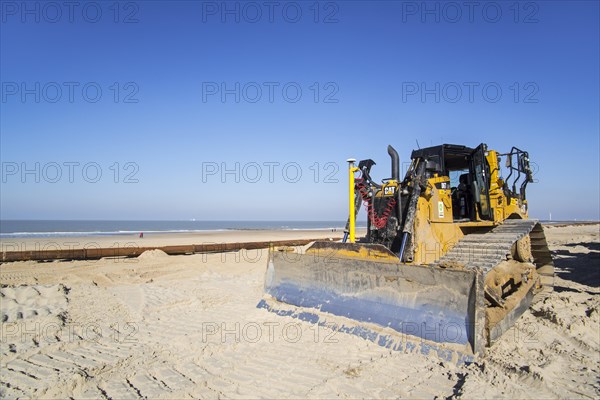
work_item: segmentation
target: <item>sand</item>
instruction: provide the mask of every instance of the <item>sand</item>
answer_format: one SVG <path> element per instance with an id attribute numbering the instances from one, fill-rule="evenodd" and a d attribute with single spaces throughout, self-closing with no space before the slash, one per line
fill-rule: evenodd
<path id="1" fill-rule="evenodd" d="M 159 251 L 146 252 L 137 258 L 43 263 L 21 262 L 0 265 L 2 324 L 0 346 L 0 397 L 67 398 L 326 398 L 600 398 L 600 265 L 600 242 L 598 225 L 546 228 L 546 232 L 557 266 L 556 291 L 546 300 L 533 306 L 488 352 L 486 357 L 468 365 L 452 365 L 426 356 L 391 351 L 356 336 L 335 332 L 287 317 L 280 317 L 255 307 L 261 298 L 267 251 L 258 250 L 206 255 L 169 256 Z"/>

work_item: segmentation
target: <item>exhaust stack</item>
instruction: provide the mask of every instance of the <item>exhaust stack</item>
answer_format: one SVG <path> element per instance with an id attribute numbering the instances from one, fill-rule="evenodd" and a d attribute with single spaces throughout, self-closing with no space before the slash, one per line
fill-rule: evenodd
<path id="1" fill-rule="evenodd" d="M 388 145 L 387 151 L 391 158 L 391 178 L 394 180 L 398 181 L 399 179 L 399 156 L 396 150 L 390 145 Z"/>

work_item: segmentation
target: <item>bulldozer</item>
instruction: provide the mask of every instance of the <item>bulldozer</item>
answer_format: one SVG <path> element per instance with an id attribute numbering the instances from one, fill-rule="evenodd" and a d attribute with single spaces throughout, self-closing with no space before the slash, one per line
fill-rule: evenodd
<path id="1" fill-rule="evenodd" d="M 554 266 L 542 227 L 538 220 L 528 218 L 527 184 L 534 182 L 528 153 L 515 147 L 506 153 L 499 153 L 483 143 L 474 148 L 461 145 L 446 144 L 413 150 L 404 178 L 400 180 L 400 162 L 398 152 L 390 145 L 387 150 L 391 160 L 391 177 L 377 184 L 371 177 L 373 159 L 348 160 L 348 218 L 343 241 L 316 241 L 307 248 L 290 251 L 270 249 L 265 281 L 265 295 L 258 306 L 281 315 L 291 316 L 329 327 L 337 331 L 355 334 L 383 346 L 398 350 L 436 351 L 439 356 L 448 360 L 465 361 L 485 354 L 486 349 L 502 336 L 530 306 L 553 290 Z M 364 206 L 366 213 L 366 235 L 356 239 L 356 214 Z"/>

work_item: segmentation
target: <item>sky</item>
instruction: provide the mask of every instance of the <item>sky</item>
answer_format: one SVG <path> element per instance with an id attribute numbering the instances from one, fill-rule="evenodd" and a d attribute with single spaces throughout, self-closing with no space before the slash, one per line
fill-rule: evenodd
<path id="1" fill-rule="evenodd" d="M 482 142 L 502 153 L 514 146 L 529 152 L 537 181 L 528 186 L 530 218 L 565 220 L 600 219 L 599 8 L 598 1 L 468 2 L 359 1 L 233 2 L 157 1 L 37 2 L 1 1 L 0 52 L 0 154 L 2 169 L 0 200 L 0 219 L 344 220 L 347 216 L 347 158 L 376 160 L 371 174 L 378 180 L 391 177 L 387 144 L 395 146 L 403 163 L 408 163 L 413 148 L 448 143 L 475 146 Z"/>

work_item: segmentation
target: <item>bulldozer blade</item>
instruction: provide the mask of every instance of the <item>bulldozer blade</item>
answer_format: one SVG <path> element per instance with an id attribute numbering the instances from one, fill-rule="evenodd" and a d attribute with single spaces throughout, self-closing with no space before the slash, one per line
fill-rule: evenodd
<path id="1" fill-rule="evenodd" d="M 268 296 L 257 306 L 282 315 L 296 316 L 301 319 L 326 325 L 332 315 L 342 317 L 333 324 L 335 329 L 370 337 L 373 342 L 389 347 L 408 339 L 418 338 L 427 352 L 432 348 L 443 353 L 455 349 L 460 355 L 481 353 L 485 346 L 484 326 L 485 322 L 484 287 L 482 273 L 479 269 L 456 269 L 402 264 L 396 256 L 383 246 L 358 244 L 317 242 L 303 254 L 270 251 L 265 283 L 265 291 Z M 299 307 L 295 309 L 287 305 Z"/>

